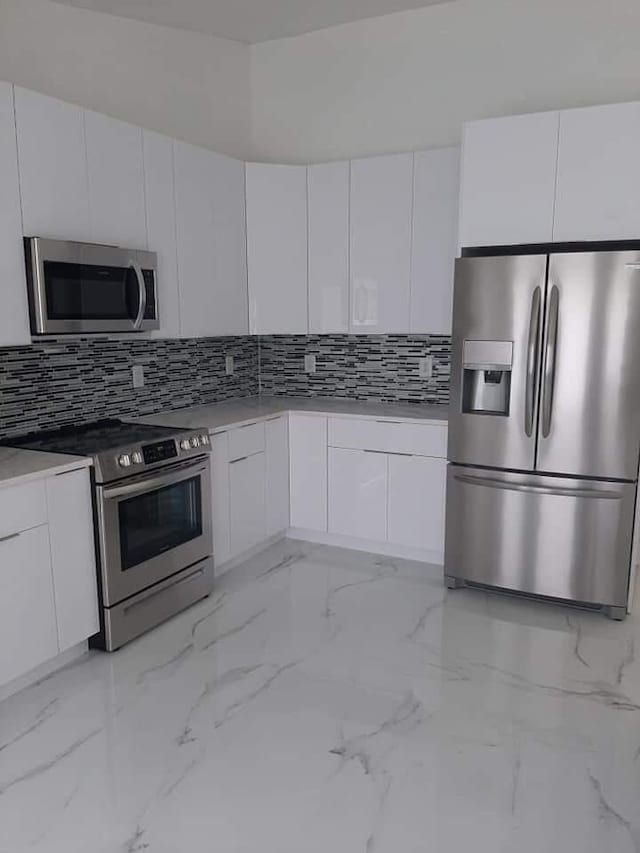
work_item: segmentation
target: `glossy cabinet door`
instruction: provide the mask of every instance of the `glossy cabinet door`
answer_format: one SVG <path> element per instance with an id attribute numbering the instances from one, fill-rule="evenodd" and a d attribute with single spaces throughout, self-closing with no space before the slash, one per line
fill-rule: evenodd
<path id="1" fill-rule="evenodd" d="M 461 247 L 493 246 L 551 242 L 553 230 L 559 119 L 558 111 L 470 122 L 464 125 L 462 150 L 459 243 Z"/>
<path id="2" fill-rule="evenodd" d="M 290 521 L 291 527 L 322 531 L 327 531 L 327 418 L 300 414 L 290 414 L 289 419 L 290 478 Z"/>
<path id="3" fill-rule="evenodd" d="M 179 142 L 174 142 L 175 192 L 181 335 L 187 337 L 246 334 L 248 326 L 247 309 L 244 167 L 242 163 L 202 148 Z"/>
<path id="4" fill-rule="evenodd" d="M 157 277 L 160 329 L 151 333 L 153 337 L 176 338 L 180 336 L 179 292 L 178 285 L 173 152 L 173 139 L 147 130 L 143 134 L 143 143 L 147 240 L 148 249 L 157 254 Z"/>
<path id="5" fill-rule="evenodd" d="M 138 127 L 92 111 L 85 111 L 85 125 L 91 228 L 93 242 L 110 244 L 136 249 L 145 249 L 147 245 L 142 130 Z"/>
<path id="6" fill-rule="evenodd" d="M 88 468 L 47 478 L 46 485 L 49 531 L 59 651 L 62 652 L 86 640 L 99 631 L 97 586 L 91 489 Z"/>
<path id="7" fill-rule="evenodd" d="M 58 654 L 58 648 L 48 525 L 41 525 L 17 534 L 0 542 L 0 685 L 7 683 Z"/>
<path id="8" fill-rule="evenodd" d="M 347 333 L 349 329 L 349 216 L 350 194 L 350 165 L 347 161 L 308 166 L 308 265 L 309 287 L 309 332 L 313 334 L 332 333 Z"/>
<path id="9" fill-rule="evenodd" d="M 410 332 L 420 334 L 451 335 L 454 273 L 454 265 L 457 249 L 459 190 L 459 165 L 460 153 L 458 148 L 446 148 L 429 151 L 416 152 L 414 157 L 413 224 L 411 278 L 411 303 Z"/>
<path id="10" fill-rule="evenodd" d="M 284 531 L 289 527 L 289 508 L 290 504 L 289 481 L 289 450 L 288 419 L 287 415 L 265 421 L 265 465 L 266 489 L 265 494 L 266 536 L 269 537 Z"/>
<path id="11" fill-rule="evenodd" d="M 211 446 L 211 472 L 212 494 L 213 534 L 213 545 L 214 565 L 216 570 L 231 559 L 230 500 L 229 466 L 228 457 L 228 433 L 224 432 L 210 436 Z"/>
<path id="12" fill-rule="evenodd" d="M 388 542 L 428 550 L 441 560 L 444 552 L 444 536 L 446 473 L 446 459 L 413 456 L 389 455 L 388 528 Z"/>
<path id="13" fill-rule="evenodd" d="M 265 453 L 259 453 L 229 462 L 230 524 L 231 555 L 234 557 L 257 545 L 266 538 L 265 503 Z"/>
<path id="14" fill-rule="evenodd" d="M 406 333 L 410 330 L 410 289 L 413 159 L 412 153 L 352 160 L 351 168 L 350 255 L 351 301 L 350 331 L 361 334 Z"/>
<path id="15" fill-rule="evenodd" d="M 24 254 L 22 235 L 22 225 L 12 86 L 7 83 L 0 83 L 0 298 L 1 302 L 0 317 L 0 346 L 25 345 L 30 343 L 30 332 L 26 290 Z"/>
<path id="16" fill-rule="evenodd" d="M 557 191 L 553 241 L 587 241 L 637 239 L 640 234 L 640 159 L 637 154 L 640 138 L 640 103 L 627 103 L 563 111 L 560 115 Z"/>
<path id="17" fill-rule="evenodd" d="M 249 330 L 251 334 L 307 334 L 308 328 L 307 260 L 307 167 L 249 163 L 246 167 L 247 247 L 249 304 Z"/>
<path id="18" fill-rule="evenodd" d="M 330 447 L 328 453 L 328 528 L 330 533 L 381 541 L 386 541 L 387 521 L 387 455 L 383 453 Z"/>
<path id="19" fill-rule="evenodd" d="M 84 111 L 80 107 L 15 86 L 15 108 L 24 235 L 89 242 L 92 238 L 89 202 Z"/>

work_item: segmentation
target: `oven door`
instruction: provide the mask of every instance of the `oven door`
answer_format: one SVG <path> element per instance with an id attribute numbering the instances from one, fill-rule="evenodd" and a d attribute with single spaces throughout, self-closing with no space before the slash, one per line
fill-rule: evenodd
<path id="1" fill-rule="evenodd" d="M 119 483 L 97 487 L 97 495 L 103 604 L 109 607 L 165 579 L 212 554 L 211 482 L 209 456 L 167 467 L 154 473 L 131 478 Z"/>

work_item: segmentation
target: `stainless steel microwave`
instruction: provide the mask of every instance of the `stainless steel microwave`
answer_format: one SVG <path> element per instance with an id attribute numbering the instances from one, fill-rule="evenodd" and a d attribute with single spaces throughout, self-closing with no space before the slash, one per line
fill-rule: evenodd
<path id="1" fill-rule="evenodd" d="M 108 246 L 31 237 L 25 239 L 25 247 L 31 328 L 33 335 L 141 332 L 159 328 L 157 281 L 157 255 L 151 252 Z"/>

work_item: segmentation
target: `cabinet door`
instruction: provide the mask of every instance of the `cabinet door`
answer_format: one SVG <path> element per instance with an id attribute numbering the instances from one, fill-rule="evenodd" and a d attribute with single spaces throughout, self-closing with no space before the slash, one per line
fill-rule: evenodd
<path id="1" fill-rule="evenodd" d="M 327 531 L 327 418 L 292 414 L 289 419 L 290 477 L 290 522 L 292 527 L 321 531 Z"/>
<path id="2" fill-rule="evenodd" d="M 174 148 L 176 214 L 181 331 L 183 337 L 247 334 L 248 326 L 247 301 L 244 179 L 244 165 L 239 162 L 199 147 L 176 142 Z"/>
<path id="3" fill-rule="evenodd" d="M 145 210 L 142 132 L 140 128 L 92 111 L 85 111 L 85 126 L 92 241 L 139 249 L 147 248 Z"/>
<path id="4" fill-rule="evenodd" d="M 289 451 L 288 418 L 285 416 L 269 420 L 265 424 L 266 507 L 266 532 L 267 538 L 287 529 L 289 525 Z"/>
<path id="5" fill-rule="evenodd" d="M 5 683 L 29 671 L 57 654 L 58 650 L 48 527 L 42 525 L 0 542 L 0 685 Z"/>
<path id="6" fill-rule="evenodd" d="M 388 540 L 394 543 L 432 551 L 441 561 L 444 550 L 444 530 L 446 475 L 446 460 L 426 457 L 389 455 L 388 529 Z"/>
<path id="7" fill-rule="evenodd" d="M 230 493 L 228 451 L 228 433 L 222 433 L 211 436 L 211 463 L 213 530 L 213 542 L 214 564 L 216 569 L 228 561 L 231 557 L 230 504 Z"/>
<path id="8" fill-rule="evenodd" d="M 24 235 L 29 236 L 40 236 L 67 240 L 90 241 L 92 237 L 90 222 L 84 114 L 82 108 L 15 86 L 15 106 Z"/>
<path id="9" fill-rule="evenodd" d="M 46 486 L 51 554 L 59 651 L 64 651 L 96 634 L 99 630 L 97 586 L 91 489 L 88 469 L 82 469 L 46 479 Z"/>
<path id="10" fill-rule="evenodd" d="M 559 117 L 558 112 L 551 112 L 472 122 L 464 125 L 461 172 L 460 243 L 461 247 L 508 245 L 551 242 L 553 226 Z"/>
<path id="11" fill-rule="evenodd" d="M 360 450 L 352 450 L 329 448 L 328 508 L 329 532 L 367 539 L 385 541 L 387 528 L 387 454 Z"/>
<path id="12" fill-rule="evenodd" d="M 250 163 L 246 165 L 247 243 L 249 298 L 249 329 L 251 334 L 306 334 L 308 329 L 307 268 L 307 188 L 305 167 Z"/>
<path id="13" fill-rule="evenodd" d="M 553 240 L 558 241 L 580 241 L 637 239 L 640 234 L 640 159 L 637 154 L 640 137 L 640 102 L 564 111 L 560 115 L 560 124 L 557 191 Z"/>
<path id="14" fill-rule="evenodd" d="M 265 453 L 259 453 L 229 463 L 230 503 L 230 536 L 232 556 L 236 556 L 257 545 L 266 538 L 265 505 Z"/>
<path id="15" fill-rule="evenodd" d="M 413 227 L 411 281 L 411 308 L 410 329 L 412 333 L 443 335 L 452 335 L 452 308 L 454 273 L 454 264 L 457 248 L 457 235 L 459 192 L 459 148 L 446 148 L 431 151 L 417 152 L 414 157 Z"/>
<path id="16" fill-rule="evenodd" d="M 309 333 L 345 333 L 349 331 L 349 228 L 350 166 L 348 161 L 310 166 L 308 171 L 308 239 L 309 313 Z"/>
<path id="17" fill-rule="evenodd" d="M 179 293 L 178 287 L 175 206 L 173 159 L 173 139 L 145 130 L 143 134 L 143 143 L 147 237 L 148 249 L 157 253 L 157 263 L 158 303 L 161 328 L 151 333 L 153 337 L 174 338 L 180 337 Z"/>
<path id="18" fill-rule="evenodd" d="M 19 186 L 12 86 L 7 83 L 0 83 L 0 295 L 1 302 L 0 319 L 0 347 L 30 343 L 30 332 L 26 292 L 25 271 Z"/>
<path id="19" fill-rule="evenodd" d="M 357 333 L 407 333 L 410 329 L 410 283 L 413 159 L 412 153 L 351 161 L 350 257 L 351 279 L 351 331 Z"/>

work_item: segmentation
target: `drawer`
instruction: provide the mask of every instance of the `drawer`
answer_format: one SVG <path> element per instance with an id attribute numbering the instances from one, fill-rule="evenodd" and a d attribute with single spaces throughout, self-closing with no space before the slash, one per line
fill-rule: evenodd
<path id="1" fill-rule="evenodd" d="M 0 489 L 0 538 L 32 528 L 47 523 L 48 518 L 47 513 L 45 482 L 41 480 L 21 484 Z"/>
<path id="2" fill-rule="evenodd" d="M 348 449 L 371 450 L 392 453 L 400 453 L 441 458 L 446 458 L 447 446 L 447 425 L 424 424 L 409 422 L 394 422 L 370 419 L 352 419 L 330 418 L 329 423 L 329 446 Z"/>
<path id="3" fill-rule="evenodd" d="M 265 435 L 264 422 L 248 424 L 247 425 L 230 430 L 228 436 L 229 462 L 264 451 L 265 447 Z"/>

